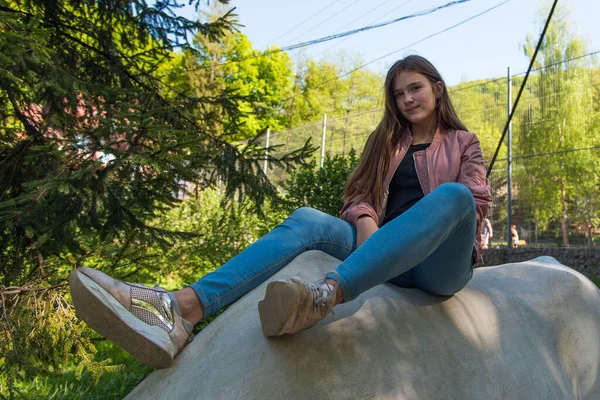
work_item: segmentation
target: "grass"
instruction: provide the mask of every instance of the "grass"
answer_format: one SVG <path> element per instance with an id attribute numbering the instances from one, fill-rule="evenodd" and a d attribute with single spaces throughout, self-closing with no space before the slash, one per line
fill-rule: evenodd
<path id="1" fill-rule="evenodd" d="M 18 389 L 25 399 L 84 399 L 88 400 L 103 399 L 122 399 L 131 391 L 153 370 L 140 363 L 127 353 L 108 341 L 102 341 L 95 344 L 98 350 L 96 357 L 99 361 L 111 357 L 113 365 L 122 364 L 123 368 L 113 372 L 105 373 L 96 381 L 86 370 L 82 375 L 81 379 L 77 380 L 75 374 L 75 365 L 65 368 L 61 375 L 38 375 L 33 380 L 19 383 Z"/>
<path id="2" fill-rule="evenodd" d="M 96 381 L 86 370 L 82 375 L 78 381 L 75 374 L 76 364 L 63 369 L 62 375 L 38 375 L 31 381 L 21 381 L 17 388 L 22 394 L 24 399 L 76 399 L 97 400 L 122 399 L 138 385 L 152 370 L 136 360 L 126 352 L 110 341 L 103 340 L 94 343 L 98 351 L 95 356 L 96 360 L 101 361 L 111 357 L 113 366 L 120 364 L 124 367 L 114 372 L 106 372 Z M 194 333 L 198 333 L 223 312 L 227 308 L 223 308 L 215 315 L 195 326 Z"/>

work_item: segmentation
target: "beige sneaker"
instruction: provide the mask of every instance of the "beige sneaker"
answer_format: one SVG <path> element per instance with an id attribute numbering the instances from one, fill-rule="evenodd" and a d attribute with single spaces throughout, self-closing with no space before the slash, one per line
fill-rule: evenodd
<path id="1" fill-rule="evenodd" d="M 265 297 L 258 305 L 259 313 L 264 337 L 276 336 L 286 334 L 292 334 L 311 327 L 331 313 L 335 314 L 333 309 L 336 299 L 336 292 L 337 284 L 335 287 L 325 282 L 327 281 L 307 283 L 298 278 L 293 278 L 285 280 L 280 280 L 269 283 L 266 290 Z"/>
<path id="2" fill-rule="evenodd" d="M 120 282 L 99 271 L 84 266 L 72 272 L 69 278 L 71 296 L 78 315 L 94 330 L 120 346 L 141 362 L 154 368 L 165 368 L 170 366 L 176 354 L 193 339 L 192 330 L 193 326 L 182 317 L 174 294 L 158 287 L 151 288 L 142 285 Z"/>

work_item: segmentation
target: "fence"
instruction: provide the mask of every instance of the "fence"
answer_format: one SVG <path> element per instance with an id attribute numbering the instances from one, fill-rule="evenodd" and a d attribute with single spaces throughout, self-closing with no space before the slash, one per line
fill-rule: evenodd
<path id="1" fill-rule="evenodd" d="M 600 103 L 600 72 L 595 57 L 598 52 L 535 69 L 530 76 L 515 114 L 509 134 L 490 175 L 493 203 L 489 213 L 494 232 L 491 246 L 506 246 L 509 241 L 509 225 L 515 223 L 522 245 L 549 246 L 594 246 L 600 233 L 600 173 Z M 524 73 L 511 75 L 509 70 L 507 77 L 479 82 L 465 83 L 449 88 L 451 99 L 463 123 L 472 131 L 478 134 L 485 160 L 490 160 L 501 136 L 512 101 L 512 93 L 516 94 L 524 78 Z M 376 109 L 340 116 L 325 116 L 321 121 L 268 135 L 269 145 L 282 145 L 274 155 L 299 147 L 311 136 L 313 143 L 321 147 L 314 155 L 321 161 L 325 151 L 334 154 L 346 154 L 352 147 L 360 153 L 368 136 L 381 118 L 383 109 Z M 280 183 L 285 177 L 285 170 L 267 170 L 271 179 Z"/>

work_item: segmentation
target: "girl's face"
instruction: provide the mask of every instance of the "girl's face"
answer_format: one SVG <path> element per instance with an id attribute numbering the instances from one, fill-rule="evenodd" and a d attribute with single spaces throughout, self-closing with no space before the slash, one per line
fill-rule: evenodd
<path id="1" fill-rule="evenodd" d="M 435 108 L 437 96 L 433 86 L 427 77 L 416 72 L 406 71 L 402 71 L 396 76 L 393 86 L 393 91 L 396 105 L 403 116 L 412 124 L 417 124 L 428 121 L 435 116 Z M 443 86 L 443 82 L 436 82 L 439 94 Z"/>

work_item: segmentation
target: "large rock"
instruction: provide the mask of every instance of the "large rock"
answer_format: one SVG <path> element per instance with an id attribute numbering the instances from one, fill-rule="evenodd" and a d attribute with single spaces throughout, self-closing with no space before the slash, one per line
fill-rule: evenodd
<path id="1" fill-rule="evenodd" d="M 531 261 L 477 269 L 471 282 L 454 297 L 433 296 L 416 289 L 401 289 L 385 283 L 368 291 L 353 301 L 336 307 L 336 313 L 312 328 L 295 335 L 268 339 L 262 336 L 256 303 L 264 296 L 266 282 L 233 305 L 197 336 L 176 359 L 173 368 L 154 371 L 129 395 L 129 399 L 418 399 L 600 399 L 600 290 L 581 274 L 560 264 L 551 257 L 540 257 Z M 314 281 L 336 267 L 340 262 L 316 250 L 300 255 L 271 279 L 295 276 Z"/>

